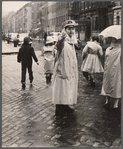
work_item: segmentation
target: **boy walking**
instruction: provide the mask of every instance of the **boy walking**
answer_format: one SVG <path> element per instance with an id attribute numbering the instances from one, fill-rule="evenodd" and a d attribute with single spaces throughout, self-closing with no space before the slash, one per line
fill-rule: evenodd
<path id="1" fill-rule="evenodd" d="M 33 46 L 32 48 L 29 43 L 30 41 L 29 37 L 25 37 L 24 40 L 24 42 L 22 46 L 19 50 L 17 57 L 17 61 L 20 63 L 21 61 L 21 72 L 22 70 L 21 74 L 21 78 L 22 88 L 25 88 L 26 86 L 26 69 L 28 69 L 30 84 L 32 83 L 33 79 L 32 63 L 32 56 L 34 60 L 37 64 L 38 65 L 39 65 L 38 60 L 35 54 Z"/>

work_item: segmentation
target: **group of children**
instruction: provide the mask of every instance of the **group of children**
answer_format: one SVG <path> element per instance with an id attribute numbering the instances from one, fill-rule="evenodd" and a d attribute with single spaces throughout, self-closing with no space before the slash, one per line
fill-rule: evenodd
<path id="1" fill-rule="evenodd" d="M 44 64 L 44 71 L 46 78 L 46 82 L 47 84 L 51 83 L 52 74 L 54 76 L 53 81 L 52 103 L 56 105 L 56 114 L 61 114 L 70 112 L 74 112 L 74 109 L 69 107 L 77 103 L 78 85 L 78 70 L 76 54 L 75 49 L 75 44 L 77 44 L 77 40 L 74 27 L 78 25 L 72 20 L 67 20 L 62 23 L 62 30 L 61 34 L 58 39 L 57 42 L 52 39 L 54 38 L 48 38 L 43 48 Z M 118 107 L 118 102 L 121 97 L 121 41 L 112 38 L 112 44 L 106 51 L 105 59 L 105 63 L 104 70 L 101 63 L 100 58 L 103 54 L 102 48 L 99 44 L 99 38 L 95 35 L 87 44 L 84 48 L 82 52 L 82 61 L 81 70 L 88 82 L 90 82 L 91 86 L 95 87 L 95 80 L 94 73 L 100 73 L 104 72 L 102 89 L 101 94 L 106 96 L 106 102 L 104 106 L 106 108 L 110 107 L 110 98 L 114 99 L 114 107 L 115 111 Z M 22 85 L 25 89 L 25 82 L 26 68 L 28 68 L 30 82 L 31 84 L 33 80 L 32 63 L 32 56 L 37 64 L 39 64 L 33 48 L 29 45 L 29 41 L 25 37 L 24 43 L 20 49 L 18 55 L 18 62 L 21 62 L 22 66 L 22 80 L 21 78 Z"/>

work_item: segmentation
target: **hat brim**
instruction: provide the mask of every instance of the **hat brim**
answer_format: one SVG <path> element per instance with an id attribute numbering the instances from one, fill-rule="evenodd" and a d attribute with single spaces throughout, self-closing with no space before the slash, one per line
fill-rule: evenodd
<path id="1" fill-rule="evenodd" d="M 52 47 L 45 47 L 44 45 L 44 52 L 47 51 L 52 52 L 54 48 Z"/>
<path id="2" fill-rule="evenodd" d="M 78 26 L 78 23 L 72 23 L 70 24 L 66 24 L 64 27 L 64 28 L 68 26 L 75 26 L 73 27 Z"/>
<path id="3" fill-rule="evenodd" d="M 54 43 L 56 41 L 48 41 L 50 42 L 46 42 L 46 44 Z"/>

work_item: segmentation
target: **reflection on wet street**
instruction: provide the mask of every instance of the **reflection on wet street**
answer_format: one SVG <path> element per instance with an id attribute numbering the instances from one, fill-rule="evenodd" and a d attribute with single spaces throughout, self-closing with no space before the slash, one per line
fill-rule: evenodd
<path id="1" fill-rule="evenodd" d="M 81 62 L 80 56 L 78 57 L 79 73 L 78 98 L 78 102 L 75 106 L 75 112 L 70 114 L 66 115 L 60 117 L 55 115 L 55 106 L 51 103 L 52 91 L 52 85 L 45 85 L 45 77 L 43 71 L 43 58 L 41 55 L 41 51 L 36 51 L 36 54 L 39 60 L 40 65 L 38 66 L 35 64 L 33 65 L 34 79 L 33 85 L 30 86 L 27 73 L 27 83 L 25 91 L 21 88 L 20 77 L 20 65 L 16 61 L 16 55 L 6 55 L 2 57 L 3 63 L 3 67 L 2 98 L 2 146 L 5 147 L 120 147 L 121 143 L 121 111 L 120 113 L 121 104 L 119 103 L 119 113 L 114 113 L 112 109 L 108 110 L 104 109 L 103 106 L 105 99 L 104 97 L 100 96 L 101 87 L 102 83 L 102 74 L 96 76 L 96 87 L 94 88 L 90 87 L 87 83 L 82 74 L 80 70 L 80 66 Z M 81 52 L 78 54 L 81 55 Z"/>

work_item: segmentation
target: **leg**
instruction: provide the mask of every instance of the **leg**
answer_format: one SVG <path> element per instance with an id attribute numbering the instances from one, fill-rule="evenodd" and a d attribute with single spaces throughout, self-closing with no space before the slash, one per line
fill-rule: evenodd
<path id="1" fill-rule="evenodd" d="M 26 79 L 26 67 L 23 63 L 22 66 L 21 65 L 22 69 L 21 79 L 22 87 L 25 87 L 26 81 L 25 83 Z"/>
<path id="2" fill-rule="evenodd" d="M 49 79 L 49 83 L 51 83 L 52 74 L 50 74 Z"/>
<path id="3" fill-rule="evenodd" d="M 56 105 L 55 115 L 57 116 L 63 116 L 63 105 L 57 104 Z"/>
<path id="4" fill-rule="evenodd" d="M 106 109 L 109 109 L 110 107 L 110 97 L 108 96 L 106 96 L 106 100 L 104 105 L 102 106 Z"/>
<path id="5" fill-rule="evenodd" d="M 90 73 L 92 74 L 88 74 L 90 75 L 90 82 L 92 87 L 95 87 L 95 81 L 94 74 Z"/>
<path id="6" fill-rule="evenodd" d="M 118 113 L 122 112 L 121 111 L 121 109 L 118 109 L 118 105 L 119 101 L 120 98 L 116 98 L 114 99 L 113 112 Z"/>
<path id="7" fill-rule="evenodd" d="M 25 83 L 26 79 L 26 66 L 22 64 L 22 72 L 21 79 L 21 83 Z"/>
<path id="8" fill-rule="evenodd" d="M 83 72 L 83 75 L 86 79 L 88 82 L 88 72 Z"/>
<path id="9" fill-rule="evenodd" d="M 30 83 L 32 83 L 33 79 L 33 73 L 32 68 L 32 64 L 28 66 L 28 70 Z"/>
<path id="10" fill-rule="evenodd" d="M 110 102 L 110 97 L 108 96 L 106 96 L 106 100 L 105 104 L 111 103 Z"/>
<path id="11" fill-rule="evenodd" d="M 114 104 L 113 108 L 118 108 L 119 98 L 115 99 L 114 100 Z"/>
<path id="12" fill-rule="evenodd" d="M 46 75 L 46 84 L 52 83 L 51 82 L 51 75 L 52 74 L 48 73 Z"/>
<path id="13" fill-rule="evenodd" d="M 49 81 L 48 78 L 49 80 L 49 78 L 47 73 L 45 73 L 46 83 L 47 85 Z"/>

